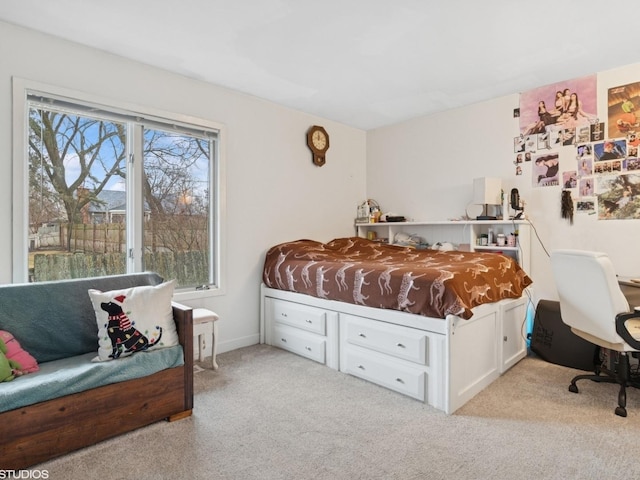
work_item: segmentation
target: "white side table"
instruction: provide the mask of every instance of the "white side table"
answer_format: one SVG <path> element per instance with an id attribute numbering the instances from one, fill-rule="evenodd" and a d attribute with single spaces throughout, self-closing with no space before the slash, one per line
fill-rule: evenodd
<path id="1" fill-rule="evenodd" d="M 218 365 L 216 361 L 218 332 L 217 321 L 219 317 L 215 312 L 202 308 L 195 308 L 193 311 L 193 333 L 198 339 L 198 359 L 201 363 L 204 359 L 204 353 L 206 346 L 206 341 L 205 339 L 207 335 L 212 339 L 212 367 L 214 370 L 218 369 Z"/>

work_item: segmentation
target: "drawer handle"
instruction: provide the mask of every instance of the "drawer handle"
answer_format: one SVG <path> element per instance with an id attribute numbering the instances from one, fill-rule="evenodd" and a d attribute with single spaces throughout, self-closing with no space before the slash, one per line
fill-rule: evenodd
<path id="1" fill-rule="evenodd" d="M 307 346 L 305 346 L 305 349 L 308 351 L 312 351 L 311 347 Z"/>
<path id="2" fill-rule="evenodd" d="M 396 346 L 402 348 L 406 348 L 406 346 L 405 345 L 401 343 L 397 343 Z"/>
<path id="3" fill-rule="evenodd" d="M 314 322 L 312 320 L 306 319 L 306 321 L 305 319 L 306 323 L 310 324 Z"/>
<path id="4" fill-rule="evenodd" d="M 362 365 L 358 365 L 357 369 L 358 367 L 358 369 L 365 370 L 365 367 Z"/>
<path id="5" fill-rule="evenodd" d="M 287 341 L 285 338 L 281 338 L 281 341 L 284 343 L 288 342 Z"/>
<path id="6" fill-rule="evenodd" d="M 396 382 L 403 384 L 405 383 L 403 379 L 399 378 L 396 378 Z"/>
<path id="7" fill-rule="evenodd" d="M 363 333 L 358 333 L 358 336 L 364 338 L 366 338 L 366 335 Z"/>
<path id="8" fill-rule="evenodd" d="M 287 314 L 283 312 L 282 311 L 281 316 L 286 318 L 287 316 Z"/>

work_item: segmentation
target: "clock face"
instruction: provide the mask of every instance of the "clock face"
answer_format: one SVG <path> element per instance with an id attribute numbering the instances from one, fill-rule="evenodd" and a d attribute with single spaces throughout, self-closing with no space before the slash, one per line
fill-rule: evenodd
<path id="1" fill-rule="evenodd" d="M 323 131 L 319 130 L 315 130 L 312 135 L 312 142 L 315 148 L 319 150 L 323 150 L 326 148 L 327 144 L 327 138 Z"/>

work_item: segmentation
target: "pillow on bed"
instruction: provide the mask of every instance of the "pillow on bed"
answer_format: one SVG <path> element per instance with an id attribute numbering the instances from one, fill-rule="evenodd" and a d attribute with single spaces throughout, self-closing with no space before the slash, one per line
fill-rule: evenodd
<path id="1" fill-rule="evenodd" d="M 146 350 L 177 345 L 179 341 L 173 316 L 171 302 L 175 286 L 175 280 L 154 286 L 142 286 L 104 292 L 93 289 L 88 290 L 94 309 L 98 327 L 98 355 L 93 361 L 106 361 Z"/>

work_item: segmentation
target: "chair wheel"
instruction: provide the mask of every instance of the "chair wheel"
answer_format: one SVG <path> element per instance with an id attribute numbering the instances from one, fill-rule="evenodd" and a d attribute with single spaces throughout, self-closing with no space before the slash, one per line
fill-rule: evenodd
<path id="1" fill-rule="evenodd" d="M 627 417 L 627 412 L 625 408 L 618 406 L 615 410 L 615 414 L 622 417 Z"/>
<path id="2" fill-rule="evenodd" d="M 575 384 L 571 384 L 568 388 L 569 391 L 573 393 L 577 393 L 579 392 L 578 388 Z"/>

